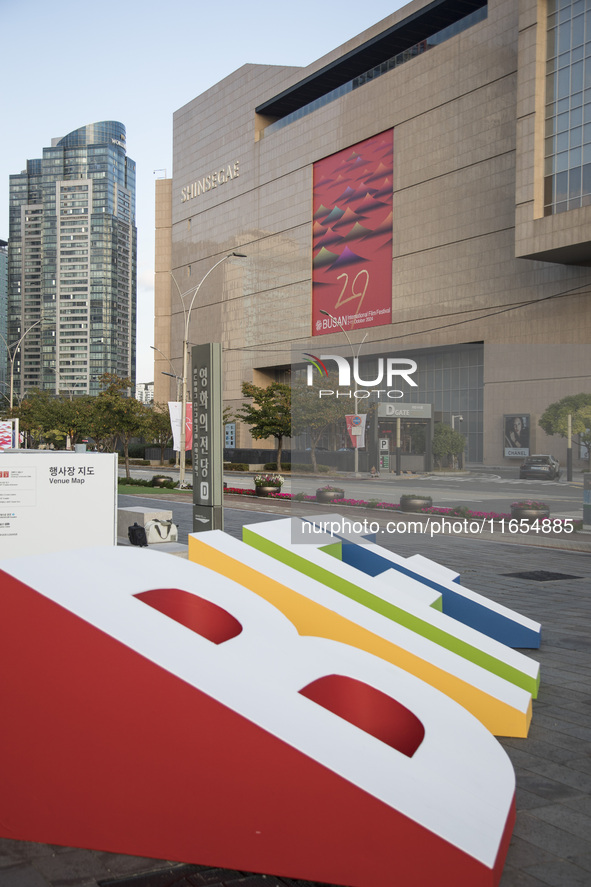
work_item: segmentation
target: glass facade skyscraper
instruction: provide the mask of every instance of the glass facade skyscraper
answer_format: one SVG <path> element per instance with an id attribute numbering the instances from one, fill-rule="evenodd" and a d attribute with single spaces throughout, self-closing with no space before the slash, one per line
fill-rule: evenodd
<path id="1" fill-rule="evenodd" d="M 591 0 L 549 0 L 547 24 L 545 184 L 544 210 L 546 215 L 574 209 L 591 204 Z"/>
<path id="2" fill-rule="evenodd" d="M 136 284 L 135 163 L 126 154 L 126 128 L 117 121 L 103 121 L 79 128 L 43 149 L 42 159 L 27 160 L 25 171 L 10 177 L 9 285 L 8 302 L 8 344 L 20 342 L 14 365 L 15 391 L 22 395 L 33 388 L 70 394 L 99 394 L 101 374 L 110 373 L 135 380 Z"/>

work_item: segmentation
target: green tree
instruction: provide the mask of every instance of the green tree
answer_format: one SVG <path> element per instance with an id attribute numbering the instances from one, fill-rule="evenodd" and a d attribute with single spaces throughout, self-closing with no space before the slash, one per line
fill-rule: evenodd
<path id="1" fill-rule="evenodd" d="M 92 437 L 114 451 L 118 437 L 123 442 L 126 476 L 130 478 L 129 459 L 129 444 L 132 438 L 145 435 L 149 431 L 151 409 L 127 394 L 131 386 L 131 380 L 112 374 L 103 374 L 99 380 L 103 389 L 94 400 L 94 408 L 92 412 Z"/>
<path id="2" fill-rule="evenodd" d="M 172 436 L 172 432 L 169 409 L 167 404 L 163 404 L 153 403 L 150 408 L 150 414 L 148 428 L 146 437 L 160 449 L 160 464 L 164 465 L 164 450 L 170 443 Z"/>
<path id="3" fill-rule="evenodd" d="M 306 379 L 302 378 L 297 380 L 292 389 L 292 427 L 294 435 L 308 432 L 310 437 L 310 446 L 313 471 L 318 472 L 316 448 L 324 432 L 333 424 L 344 421 L 345 416 L 356 411 L 356 407 L 351 405 L 351 400 L 338 398 L 333 395 L 321 396 L 321 391 L 336 391 L 338 387 L 338 377 L 336 373 L 331 373 L 327 376 L 314 375 L 312 386 L 307 385 Z"/>
<path id="4" fill-rule="evenodd" d="M 564 438 L 568 435 L 568 414 L 572 416 L 572 433 L 577 439 L 579 444 L 587 448 L 589 455 L 589 461 L 591 467 L 591 393 L 581 393 L 574 395 L 569 395 L 548 406 L 537 423 L 549 435 L 559 435 Z"/>
<path id="5" fill-rule="evenodd" d="M 42 443 L 51 444 L 59 448 L 65 447 L 68 441 L 73 446 L 89 433 L 93 398 L 86 396 L 71 398 L 56 396 L 48 391 L 34 389 L 12 413 L 19 418 L 21 430 L 28 433 L 33 446 L 38 446 Z"/>
<path id="6" fill-rule="evenodd" d="M 432 450 L 436 462 L 439 467 L 443 467 L 443 462 L 447 459 L 448 465 L 452 465 L 454 457 L 459 456 L 464 452 L 466 445 L 466 441 L 463 435 L 458 431 L 453 430 L 451 427 L 442 423 L 436 423 L 434 430 Z"/>
<path id="7" fill-rule="evenodd" d="M 82 439 L 88 436 L 91 423 L 92 413 L 95 398 L 88 395 L 71 398 L 56 398 L 59 406 L 59 426 L 66 429 L 68 437 L 72 446 L 82 441 Z"/>
<path id="8" fill-rule="evenodd" d="M 40 444 L 51 441 L 55 421 L 54 398 L 47 392 L 36 389 L 29 392 L 19 405 L 12 410 L 12 417 L 19 418 L 20 432 L 28 435 L 29 445 L 33 448 L 38 448 Z"/>
<path id="9" fill-rule="evenodd" d="M 291 433 L 291 391 L 290 386 L 283 383 L 273 382 L 266 389 L 247 382 L 242 384 L 242 392 L 243 396 L 251 399 L 251 403 L 244 402 L 239 410 L 235 413 L 235 418 L 245 423 L 250 429 L 251 434 L 254 439 L 267 439 L 273 436 L 277 443 L 277 471 L 281 473 L 281 460 L 284 437 L 289 437 Z"/>

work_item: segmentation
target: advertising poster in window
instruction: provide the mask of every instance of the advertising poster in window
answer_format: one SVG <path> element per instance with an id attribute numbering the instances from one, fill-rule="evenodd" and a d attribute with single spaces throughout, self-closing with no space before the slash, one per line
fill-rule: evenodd
<path id="1" fill-rule="evenodd" d="M 513 414 L 503 416 L 504 428 L 504 456 L 509 457 L 520 458 L 529 456 L 530 452 L 530 414 Z"/>
<path id="2" fill-rule="evenodd" d="M 341 328 L 348 331 L 383 325 L 391 322 L 392 287 L 392 272 L 393 132 L 389 130 L 315 163 L 313 178 L 313 214 L 312 331 L 313 336 L 325 335 Z"/>

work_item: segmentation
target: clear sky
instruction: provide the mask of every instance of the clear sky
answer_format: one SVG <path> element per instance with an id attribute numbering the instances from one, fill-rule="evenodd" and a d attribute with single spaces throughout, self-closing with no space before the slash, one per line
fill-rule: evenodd
<path id="1" fill-rule="evenodd" d="M 160 4 L 150 0 L 99 0 L 91 4 L 73 0 L 0 0 L 0 239 L 8 239 L 8 176 L 24 169 L 27 159 L 39 158 L 54 137 L 61 137 L 84 125 L 103 120 L 118 120 L 126 126 L 128 155 L 137 162 L 138 311 L 137 382 L 153 381 L 153 334 L 154 178 L 172 174 L 172 113 L 245 63 L 306 66 L 402 6 L 402 0 L 373 0 L 368 4 L 354 0 L 297 0 L 293 3 L 269 0 L 226 0 L 221 4 L 196 0 L 169 0 Z"/>

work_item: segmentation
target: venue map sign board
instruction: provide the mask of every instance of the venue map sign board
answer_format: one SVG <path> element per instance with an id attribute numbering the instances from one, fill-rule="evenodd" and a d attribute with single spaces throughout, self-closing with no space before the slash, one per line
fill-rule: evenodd
<path id="1" fill-rule="evenodd" d="M 24 555 L 116 544 L 117 484 L 117 454 L 80 453 L 50 450 L 20 450 L 0 454 L 0 559 Z"/>

